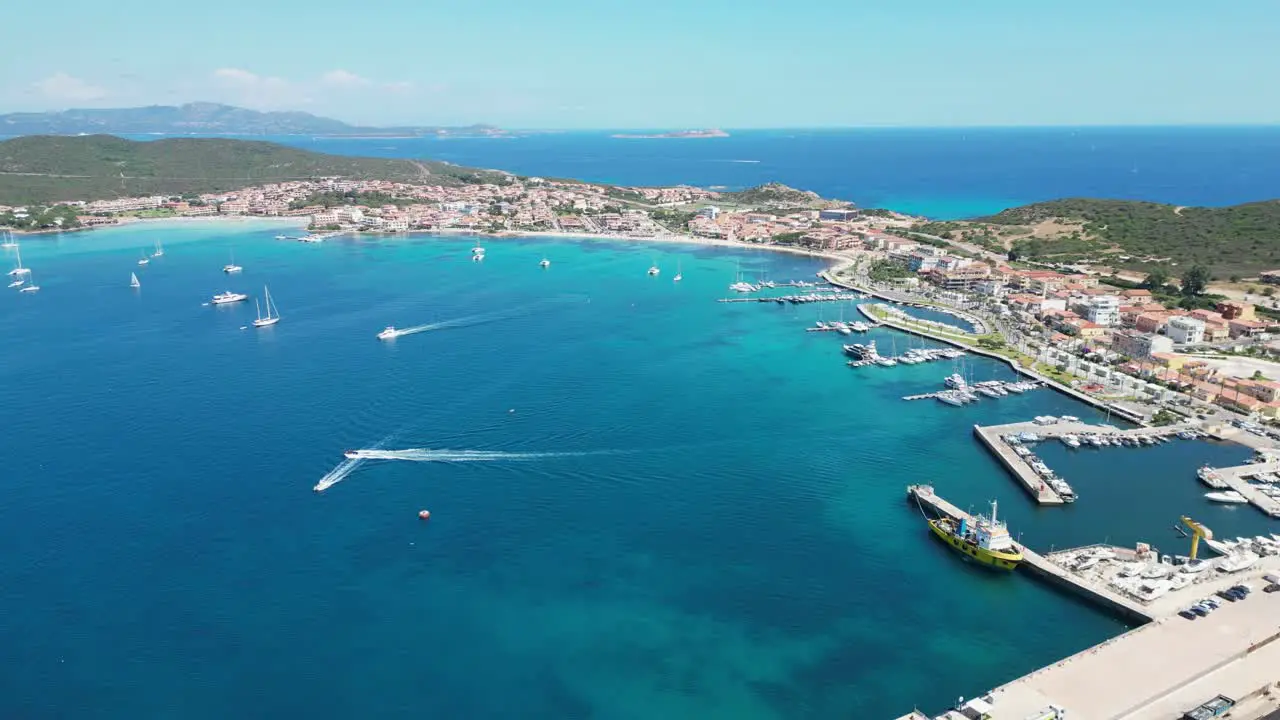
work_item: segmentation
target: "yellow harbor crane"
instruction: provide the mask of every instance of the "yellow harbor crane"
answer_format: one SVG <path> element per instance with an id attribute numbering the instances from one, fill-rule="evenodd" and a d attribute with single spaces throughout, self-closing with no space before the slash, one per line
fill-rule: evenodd
<path id="1" fill-rule="evenodd" d="M 1196 559 L 1199 542 L 1201 538 L 1212 540 L 1213 536 L 1211 529 L 1185 516 L 1181 516 L 1181 522 L 1193 532 L 1190 556 L 1191 559 Z"/>

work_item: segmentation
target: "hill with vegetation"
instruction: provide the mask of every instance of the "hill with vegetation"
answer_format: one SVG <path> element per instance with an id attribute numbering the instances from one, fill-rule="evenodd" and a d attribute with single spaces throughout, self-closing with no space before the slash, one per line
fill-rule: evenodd
<path id="1" fill-rule="evenodd" d="M 390 180 L 449 186 L 485 182 L 505 182 L 506 173 L 467 168 L 437 161 L 348 157 L 310 152 L 273 143 L 243 140 L 186 138 L 138 142 L 105 135 L 76 137 L 32 136 L 0 142 L 0 205 L 44 204 L 61 201 L 105 199 L 143 195 L 223 192 L 267 183 L 325 177 Z"/>
<path id="2" fill-rule="evenodd" d="M 1251 275 L 1263 270 L 1280 268 L 1280 199 L 1225 207 L 1184 207 L 1150 202 L 1073 198 L 1031 204 L 970 221 L 929 224 L 926 230 L 948 237 L 973 242 L 992 250 L 1010 251 L 1019 259 L 1051 263 L 1081 263 L 1147 271 L 1157 267 L 1178 268 L 1197 264 L 1209 268 L 1215 276 Z"/>
<path id="3" fill-rule="evenodd" d="M 0 114 L 0 135 L 152 134 L 193 135 L 227 134 L 245 135 L 397 136 L 462 135 L 467 136 L 505 134 L 497 128 L 481 125 L 462 127 L 377 127 L 357 126 L 304 112 L 263 112 L 216 103 L 199 102 L 175 106 L 158 106 L 104 109 L 74 109 L 54 112 Z"/>
<path id="4" fill-rule="evenodd" d="M 742 205 L 787 207 L 800 206 L 808 206 L 822 201 L 821 197 L 816 193 L 809 191 L 801 191 L 779 183 L 768 183 L 759 186 L 740 191 L 722 193 L 721 197 L 724 201 Z"/>

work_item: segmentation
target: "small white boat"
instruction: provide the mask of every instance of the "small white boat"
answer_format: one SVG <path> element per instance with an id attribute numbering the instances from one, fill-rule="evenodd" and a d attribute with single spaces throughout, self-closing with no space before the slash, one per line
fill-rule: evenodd
<path id="1" fill-rule="evenodd" d="M 40 286 L 35 284 L 29 271 L 28 270 L 27 283 L 18 291 L 22 293 L 34 293 L 40 291 Z"/>
<path id="2" fill-rule="evenodd" d="M 17 242 L 13 239 L 12 232 L 8 230 L 4 230 L 3 242 L 0 242 L 0 248 L 7 249 L 14 249 L 18 247 Z"/>
<path id="3" fill-rule="evenodd" d="M 1235 549 L 1237 544 L 1228 540 L 1218 540 L 1206 538 L 1202 540 L 1204 544 L 1216 553 L 1223 556 L 1229 556 Z"/>
<path id="4" fill-rule="evenodd" d="M 384 330 L 377 334 L 377 338 L 381 340 L 386 340 L 393 339 L 401 333 L 393 326 L 387 326 Z"/>
<path id="5" fill-rule="evenodd" d="M 648 269 L 647 274 L 651 276 L 655 276 L 660 273 L 660 269 L 655 264 Z"/>
<path id="6" fill-rule="evenodd" d="M 1173 569 L 1171 566 L 1160 563 L 1153 563 L 1145 568 L 1140 575 L 1147 579 L 1156 579 L 1165 577 L 1172 573 Z"/>
<path id="7" fill-rule="evenodd" d="M 740 281 L 734 283 L 729 286 L 729 289 L 737 292 L 746 293 L 754 292 L 756 290 L 755 286 L 745 282 Z M 651 274 L 657 274 L 652 272 L 652 267 L 651 270 Z"/>
<path id="8" fill-rule="evenodd" d="M 155 248 L 154 252 L 152 253 L 152 257 L 161 257 L 165 254 L 161 243 L 157 242 Z"/>
<path id="9" fill-rule="evenodd" d="M 673 282 L 678 282 L 683 279 L 681 267 L 681 263 L 678 262 L 677 274 L 673 278 Z"/>
<path id="10" fill-rule="evenodd" d="M 15 245 L 16 263 L 16 267 L 7 272 L 10 277 L 18 277 L 30 273 L 30 269 L 23 267 L 20 253 L 20 249 L 16 249 Z"/>
<path id="11" fill-rule="evenodd" d="M 264 286 L 264 292 L 267 315 L 264 317 L 256 299 L 255 302 L 258 317 L 252 322 L 253 326 L 258 328 L 270 326 L 279 322 L 280 318 L 279 314 L 270 295 L 268 287 Z"/>
<path id="12" fill-rule="evenodd" d="M 478 244 L 478 245 L 472 248 L 471 252 L 473 256 L 478 255 L 483 255 L 485 252 L 485 248 L 484 248 Z"/>
<path id="13" fill-rule="evenodd" d="M 149 259 L 145 256 L 144 256 L 138 260 L 137 263 L 140 266 L 145 266 L 149 264 Z"/>
<path id="14" fill-rule="evenodd" d="M 135 288 L 140 288 L 140 282 L 138 278 L 135 273 L 131 273 L 130 287 Z"/>
<path id="15" fill-rule="evenodd" d="M 211 302 L 216 305 L 233 303 L 243 301 L 248 299 L 248 294 L 236 293 L 229 291 L 224 292 L 214 295 Z"/>
<path id="16" fill-rule="evenodd" d="M 1078 437 L 1074 435 L 1066 435 L 1061 438 L 1063 444 L 1071 448 L 1079 448 L 1081 444 Z"/>
<path id="17" fill-rule="evenodd" d="M 539 264 L 543 269 L 548 268 L 551 264 L 549 260 L 544 258 Z"/>
<path id="18" fill-rule="evenodd" d="M 960 406 L 964 404 L 964 400 L 958 395 L 950 391 L 943 391 L 934 396 L 936 399 L 946 404 L 956 406 Z"/>
<path id="19" fill-rule="evenodd" d="M 472 254 L 472 262 L 482 262 L 485 258 L 484 252 L 480 252 L 482 253 Z"/>
<path id="20" fill-rule="evenodd" d="M 1099 561 L 1098 557 L 1091 556 L 1087 556 L 1079 561 L 1072 569 L 1078 572 L 1089 569 L 1097 565 Z"/>
<path id="21" fill-rule="evenodd" d="M 234 255 L 232 251 L 230 258 L 230 262 L 223 267 L 223 272 L 228 274 L 239 273 L 244 269 L 234 262 Z"/>
<path id="22" fill-rule="evenodd" d="M 26 280 L 22 277 L 18 277 L 18 278 L 10 282 L 8 285 L 9 288 L 16 288 L 20 287 L 25 284 Z"/>
<path id="23" fill-rule="evenodd" d="M 1249 502 L 1244 496 L 1238 492 L 1233 490 L 1205 493 L 1204 497 L 1213 502 L 1228 504 L 1243 504 Z"/>

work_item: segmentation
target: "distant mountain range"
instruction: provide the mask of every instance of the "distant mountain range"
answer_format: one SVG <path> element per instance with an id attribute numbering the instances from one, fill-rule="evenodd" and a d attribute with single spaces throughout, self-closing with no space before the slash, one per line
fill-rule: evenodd
<path id="1" fill-rule="evenodd" d="M 73 109 L 57 112 L 33 113 L 13 113 L 0 115 L 0 135 L 161 134 L 291 135 L 384 137 L 459 136 L 494 136 L 506 134 L 502 129 L 485 125 L 461 127 L 376 127 L 358 126 L 304 112 L 261 112 L 222 104 L 197 102 L 176 106 L 158 106 L 110 109 Z"/>

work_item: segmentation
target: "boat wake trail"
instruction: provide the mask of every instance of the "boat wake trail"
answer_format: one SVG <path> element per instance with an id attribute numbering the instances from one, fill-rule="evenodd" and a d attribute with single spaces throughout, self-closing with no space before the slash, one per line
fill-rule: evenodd
<path id="1" fill-rule="evenodd" d="M 346 459 L 323 477 L 320 480 L 313 488 L 315 492 L 322 492 L 345 479 L 354 472 L 358 467 L 364 463 L 364 459 L 356 458 L 358 459 Z"/>
<path id="2" fill-rule="evenodd" d="M 528 317 L 544 306 L 580 302 L 589 302 L 589 297 L 576 295 L 563 295 L 507 309 L 472 315 L 400 329 L 396 329 L 396 337 L 432 331 L 467 327 Z"/>
<path id="3" fill-rule="evenodd" d="M 366 460 L 455 463 L 461 462 L 512 461 L 525 461 L 559 457 L 580 457 L 593 455 L 610 454 L 612 451 L 574 452 L 515 452 L 472 450 L 456 450 L 417 448 L 394 450 L 375 449 L 352 450 L 346 453 L 347 461 L 334 470 L 336 472 L 349 463 L 359 463 Z"/>
<path id="4" fill-rule="evenodd" d="M 322 492 L 344 480 L 358 469 L 365 462 L 365 458 L 347 458 L 320 479 L 313 489 L 317 493 Z M 395 437 L 393 433 L 374 445 L 375 451 Z"/>

